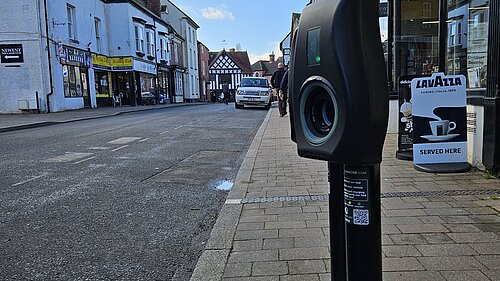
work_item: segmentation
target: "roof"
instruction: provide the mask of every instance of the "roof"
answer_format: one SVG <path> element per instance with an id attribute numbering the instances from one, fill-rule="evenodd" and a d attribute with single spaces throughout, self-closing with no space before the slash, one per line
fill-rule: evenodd
<path id="1" fill-rule="evenodd" d="M 271 76 L 278 68 L 278 64 L 283 62 L 283 58 L 279 57 L 278 59 L 273 62 L 270 61 L 260 60 L 255 63 L 251 66 L 252 68 L 252 72 L 257 71 L 264 71 L 263 77 L 264 76 Z"/>
<path id="2" fill-rule="evenodd" d="M 209 55 L 209 66 L 211 66 L 213 62 L 215 62 L 219 56 L 226 55 L 232 59 L 237 66 L 241 69 L 243 73 L 248 74 L 249 74 L 253 73 L 249 58 L 247 51 L 231 51 L 227 52 L 223 50 L 219 52 L 210 52 Z"/>

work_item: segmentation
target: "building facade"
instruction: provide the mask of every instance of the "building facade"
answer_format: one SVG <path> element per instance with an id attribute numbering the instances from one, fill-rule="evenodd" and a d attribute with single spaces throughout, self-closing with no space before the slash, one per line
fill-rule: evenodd
<path id="1" fill-rule="evenodd" d="M 205 102 L 210 100 L 209 89 L 210 80 L 209 79 L 209 70 L 208 66 L 209 60 L 209 49 L 202 43 L 198 41 L 198 46 L 199 78 L 200 101 Z"/>
<path id="2" fill-rule="evenodd" d="M 224 81 L 228 83 L 231 94 L 233 96 L 242 78 L 245 77 L 252 76 L 253 74 L 247 51 L 236 51 L 233 47 L 227 52 L 224 50 L 217 52 L 209 52 L 209 69 L 210 87 L 211 95 L 219 96 L 222 91 L 222 85 Z"/>
<path id="3" fill-rule="evenodd" d="M 18 47 L 23 53 L 23 62 L 0 63 L 0 113 L 17 113 L 33 108 L 37 101 L 35 95 L 38 91 L 38 105 L 42 111 L 53 112 L 90 107 L 121 105 L 136 105 L 167 102 L 171 100 L 172 86 L 183 82 L 182 77 L 172 78 L 170 67 L 173 61 L 178 61 L 183 58 L 179 53 L 176 57 L 174 46 L 181 44 L 173 30 L 160 16 L 160 11 L 153 12 L 148 6 L 160 0 L 96 0 L 90 6 L 87 0 L 71 0 L 65 1 L 47 0 L 17 1 L 9 0 L 0 2 L 0 45 Z"/>
<path id="4" fill-rule="evenodd" d="M 172 27 L 182 40 L 182 47 L 177 51 L 182 52 L 182 67 L 184 67 L 183 78 L 184 78 L 183 83 L 184 92 L 183 101 L 190 102 L 198 101 L 200 98 L 199 79 L 198 66 L 198 59 L 197 30 L 199 27 L 190 17 L 169 0 L 161 0 L 161 17 Z"/>

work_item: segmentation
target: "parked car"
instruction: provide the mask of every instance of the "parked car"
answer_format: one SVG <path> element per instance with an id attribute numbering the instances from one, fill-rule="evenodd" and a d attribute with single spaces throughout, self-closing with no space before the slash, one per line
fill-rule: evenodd
<path id="1" fill-rule="evenodd" d="M 262 77 L 246 77 L 242 78 L 241 82 L 236 92 L 235 99 L 235 108 L 239 109 L 244 107 L 246 105 L 256 106 L 260 106 L 269 109 L 271 106 L 272 101 L 271 98 L 271 91 L 270 86 L 267 79 Z"/>
<path id="2" fill-rule="evenodd" d="M 142 104 L 145 105 L 155 105 L 156 103 L 156 95 L 154 93 L 150 92 L 143 92 L 141 93 L 142 99 Z"/>

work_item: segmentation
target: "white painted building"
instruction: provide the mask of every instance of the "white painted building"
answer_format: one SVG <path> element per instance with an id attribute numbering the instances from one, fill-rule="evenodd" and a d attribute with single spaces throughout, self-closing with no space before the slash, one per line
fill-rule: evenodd
<path id="1" fill-rule="evenodd" d="M 143 0 L 98 0 L 94 1 L 82 0 L 2 0 L 0 4 L 0 46 L 3 51 L 16 50 L 22 52 L 22 61 L 0 61 L 0 113 L 19 113 L 23 110 L 35 109 L 37 102 L 34 95 L 39 94 L 38 105 L 43 112 L 51 112 L 110 105 L 119 97 L 122 104 L 138 105 L 144 103 L 143 94 L 151 92 L 155 95 L 155 103 L 168 101 L 175 84 L 174 75 L 168 74 L 175 38 L 171 27 L 157 15 L 150 11 Z"/>
<path id="2" fill-rule="evenodd" d="M 185 67 L 184 78 L 184 89 L 185 87 L 184 98 L 187 101 L 196 101 L 200 99 L 199 78 L 199 73 L 198 69 L 199 65 L 198 61 L 197 30 L 199 27 L 192 19 L 169 0 L 161 0 L 162 10 L 162 18 L 175 29 L 175 30 L 183 39 L 182 51 L 183 65 Z"/>

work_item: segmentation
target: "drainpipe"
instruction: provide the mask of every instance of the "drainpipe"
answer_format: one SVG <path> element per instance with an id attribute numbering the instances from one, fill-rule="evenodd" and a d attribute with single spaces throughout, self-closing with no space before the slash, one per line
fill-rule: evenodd
<path id="1" fill-rule="evenodd" d="M 54 94 L 53 93 L 53 88 L 54 90 L 53 83 L 52 69 L 51 56 L 51 52 L 49 34 L 48 12 L 47 5 L 47 0 L 44 0 L 44 8 L 45 24 L 46 38 L 47 48 L 47 52 L 49 76 L 50 92 L 46 95 L 47 107 L 47 112 L 50 113 L 50 102 L 49 97 Z"/>

